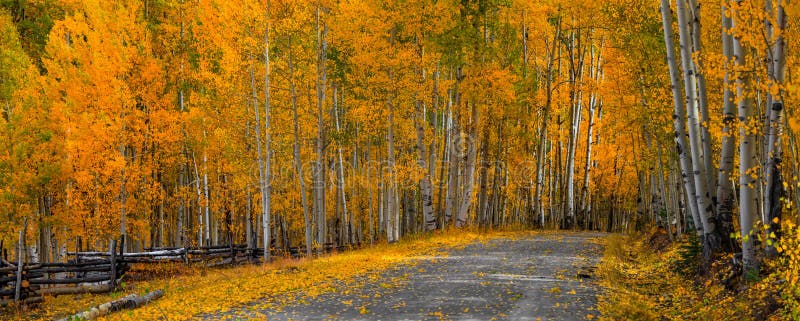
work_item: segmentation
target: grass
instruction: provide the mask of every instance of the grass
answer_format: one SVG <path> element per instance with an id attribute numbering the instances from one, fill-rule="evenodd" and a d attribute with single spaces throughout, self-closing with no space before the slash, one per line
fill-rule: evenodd
<path id="1" fill-rule="evenodd" d="M 599 297 L 598 307 L 602 315 L 601 320 L 791 320 L 776 306 L 775 295 L 779 290 L 768 276 L 752 282 L 740 280 L 732 287 L 726 287 L 723 282 L 731 274 L 730 256 L 718 258 L 707 276 L 698 276 L 696 260 L 689 256 L 695 255 L 686 239 L 664 246 L 654 246 L 651 235 L 642 233 L 634 235 L 612 235 L 604 239 L 605 251 L 598 272 L 601 286 L 606 288 Z"/>
<path id="2" fill-rule="evenodd" d="M 1 311 L 0 319 L 15 320 L 48 320 L 66 316 L 130 293 L 144 293 L 161 288 L 166 292 L 164 297 L 142 308 L 115 313 L 105 318 L 116 320 L 150 320 L 154 319 L 185 320 L 202 314 L 228 311 L 232 308 L 252 304 L 253 311 L 279 308 L 292 302 L 309 300 L 321 294 L 337 291 L 337 285 L 352 279 L 358 275 L 376 274 L 396 265 L 411 262 L 414 257 L 440 255 L 443 248 L 459 248 L 474 242 L 484 242 L 497 238 L 513 238 L 535 232 L 498 231 L 480 232 L 474 230 L 447 230 L 423 235 L 409 236 L 401 242 L 390 244 L 379 244 L 370 248 L 340 253 L 313 259 L 280 259 L 268 264 L 245 265 L 218 269 L 195 268 L 178 265 L 165 267 L 161 277 L 126 284 L 124 292 L 94 295 L 72 295 L 46 298 L 43 304 L 30 310 Z"/>

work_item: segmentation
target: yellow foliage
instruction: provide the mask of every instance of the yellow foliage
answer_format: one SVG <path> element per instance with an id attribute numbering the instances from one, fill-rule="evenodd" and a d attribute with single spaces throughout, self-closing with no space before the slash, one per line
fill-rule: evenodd
<path id="1" fill-rule="evenodd" d="M 602 314 L 601 320 L 795 320 L 800 318 L 800 289 L 797 284 L 800 273 L 800 251 L 794 250 L 800 247 L 800 233 L 790 224 L 783 223 L 785 234 L 777 248 L 784 253 L 778 260 L 765 262 L 764 270 L 773 272 L 752 284 L 735 286 L 741 291 L 738 295 L 725 288 L 721 281 L 727 278 L 729 272 L 717 265 L 712 265 L 711 271 L 718 271 L 717 275 L 696 279 L 677 273 L 675 267 L 681 255 L 680 251 L 682 240 L 659 252 L 646 245 L 641 235 L 624 236 L 618 235 L 610 236 L 604 240 L 606 248 L 603 259 L 598 269 L 602 286 L 608 289 L 599 298 L 599 309 Z M 780 294 L 779 302 L 784 308 L 775 312 L 775 292 Z M 723 257 L 718 262 L 730 261 L 730 257 Z"/>
<path id="2" fill-rule="evenodd" d="M 342 253 L 310 260 L 282 260 L 266 265 L 250 265 L 221 269 L 187 269 L 180 275 L 129 284 L 125 292 L 143 293 L 157 289 L 163 289 L 166 295 L 157 301 L 138 309 L 110 315 L 105 320 L 152 320 L 162 318 L 170 320 L 186 320 L 200 314 L 218 312 L 255 302 L 257 309 L 279 308 L 284 305 L 299 301 L 306 301 L 325 293 L 336 291 L 336 282 L 346 281 L 357 275 L 375 276 L 387 268 L 410 261 L 419 256 L 442 255 L 439 250 L 443 248 L 458 248 L 477 241 L 483 242 L 500 237 L 514 237 L 526 232 L 478 232 L 465 230 L 448 230 L 430 235 L 412 236 L 401 242 L 393 244 L 382 244 L 366 249 Z M 111 294 L 47 297 L 40 308 L 11 317 L 12 320 L 32 319 L 47 320 L 73 313 L 111 300 L 121 293 Z M 358 309 L 363 314 L 368 314 L 369 310 L 364 305 Z"/>
<path id="3" fill-rule="evenodd" d="M 796 226 L 787 220 L 783 225 L 784 233 L 780 241 L 776 246 L 776 250 L 782 255 L 772 264 L 775 264 L 775 272 L 768 278 L 780 285 L 779 289 L 781 296 L 781 300 L 784 306 L 783 312 L 786 316 L 796 320 L 800 318 L 800 249 L 800 227 Z"/>

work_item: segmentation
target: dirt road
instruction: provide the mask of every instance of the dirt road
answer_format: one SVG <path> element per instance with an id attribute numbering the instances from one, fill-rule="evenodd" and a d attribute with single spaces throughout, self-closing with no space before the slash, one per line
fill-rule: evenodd
<path id="1" fill-rule="evenodd" d="M 322 294 L 306 302 L 297 302 L 276 310 L 265 311 L 257 309 L 258 303 L 215 315 L 206 315 L 199 318 L 209 320 L 224 319 L 315 320 L 584 320 L 597 318 L 596 297 L 598 289 L 594 283 L 592 272 L 602 254 L 601 247 L 591 240 L 604 236 L 596 233 L 562 233 L 560 234 L 533 234 L 514 239 L 501 239 L 469 245 L 461 249 L 448 250 L 446 255 L 415 258 L 410 262 L 379 274 L 364 276 L 338 286 L 335 292 Z"/>

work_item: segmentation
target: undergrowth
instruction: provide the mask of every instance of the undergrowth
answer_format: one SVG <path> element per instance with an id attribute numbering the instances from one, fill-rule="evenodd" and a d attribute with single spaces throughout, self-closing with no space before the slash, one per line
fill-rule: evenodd
<path id="1" fill-rule="evenodd" d="M 633 235 L 612 235 L 605 239 L 605 252 L 598 270 L 601 285 L 606 289 L 599 297 L 599 309 L 602 314 L 601 320 L 800 320 L 800 293 L 798 281 L 800 274 L 800 234 L 796 227 L 784 225 L 785 234 L 778 247 L 783 254 L 775 259 L 765 260 L 759 277 L 755 280 L 743 280 L 740 273 L 733 272 L 740 267 L 732 265 L 732 255 L 716 257 L 708 273 L 702 276 L 698 274 L 701 248 L 696 236 L 686 236 L 665 246 L 654 246 L 653 238 L 658 232 Z"/>

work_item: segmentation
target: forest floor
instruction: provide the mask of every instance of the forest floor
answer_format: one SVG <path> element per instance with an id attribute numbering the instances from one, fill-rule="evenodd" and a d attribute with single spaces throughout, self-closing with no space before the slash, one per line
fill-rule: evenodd
<path id="1" fill-rule="evenodd" d="M 473 243 L 461 249 L 446 250 L 436 255 L 410 257 L 408 261 L 379 273 L 357 276 L 345 282 L 337 282 L 333 291 L 275 309 L 259 309 L 259 301 L 222 313 L 205 314 L 200 318 L 208 320 L 228 319 L 311 320 L 506 320 L 583 320 L 595 318 L 598 313 L 595 306 L 598 289 L 592 278 L 592 273 L 602 251 L 596 241 L 603 234 L 585 233 L 566 233 L 562 235 L 528 234 Z"/>
<path id="2" fill-rule="evenodd" d="M 1 320 L 50 320 L 68 315 L 131 293 L 141 294 L 157 289 L 164 289 L 165 297 L 141 308 L 112 314 L 100 320 L 181 320 L 194 319 L 217 320 L 311 320 L 332 319 L 355 320 L 577 320 L 595 319 L 598 315 L 596 296 L 600 291 L 591 272 L 601 258 L 604 234 L 555 231 L 496 231 L 450 230 L 409 237 L 395 244 L 378 244 L 368 248 L 329 255 L 311 260 L 279 259 L 268 265 L 260 264 L 223 268 L 202 268 L 180 264 L 145 267 L 149 277 L 126 282 L 118 293 L 46 297 L 45 302 L 37 307 L 13 311 L 0 311 Z"/>
<path id="3" fill-rule="evenodd" d="M 795 285 L 785 280 L 794 275 L 787 262 L 799 262 L 788 255 L 776 260 L 764 260 L 760 274 L 749 279 L 744 279 L 732 270 L 741 268 L 731 264 L 732 254 L 720 254 L 706 274 L 699 274 L 701 249 L 697 239 L 686 234 L 672 242 L 662 228 L 653 231 L 631 234 L 613 234 L 603 239 L 604 255 L 597 269 L 598 282 L 603 290 L 598 299 L 598 308 L 601 312 L 601 320 L 657 320 L 800 320 L 799 293 Z M 798 244 L 785 235 L 784 244 Z"/>

